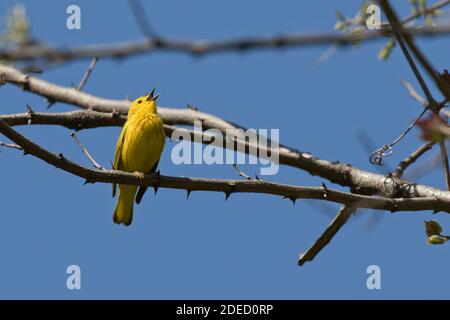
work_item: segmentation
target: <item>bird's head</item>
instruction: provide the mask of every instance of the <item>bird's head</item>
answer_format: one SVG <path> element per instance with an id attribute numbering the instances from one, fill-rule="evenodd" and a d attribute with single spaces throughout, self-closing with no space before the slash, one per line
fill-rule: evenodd
<path id="1" fill-rule="evenodd" d="M 135 99 L 131 105 L 128 113 L 128 117 L 129 117 L 133 114 L 141 110 L 147 112 L 149 112 L 153 114 L 157 114 L 157 106 L 156 102 L 158 97 L 159 97 L 159 94 L 155 94 L 155 87 L 148 95 L 139 97 L 140 98 Z"/>

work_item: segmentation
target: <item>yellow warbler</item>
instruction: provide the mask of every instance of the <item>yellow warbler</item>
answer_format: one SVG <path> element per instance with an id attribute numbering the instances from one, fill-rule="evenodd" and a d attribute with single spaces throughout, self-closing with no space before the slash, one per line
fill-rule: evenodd
<path id="1" fill-rule="evenodd" d="M 121 133 L 116 145 L 113 169 L 134 173 L 140 177 L 146 174 L 156 171 L 165 142 L 165 134 L 162 120 L 157 114 L 157 110 L 156 101 L 159 95 L 154 95 L 155 88 L 147 95 L 138 98 L 132 103 L 128 113 L 128 118 L 122 129 Z M 138 205 L 148 187 L 140 187 L 137 193 L 138 186 L 119 184 L 119 195 L 113 216 L 113 221 L 118 224 L 131 225 L 133 214 L 133 203 L 135 199 Z M 113 183 L 113 198 L 116 193 L 116 185 Z"/>

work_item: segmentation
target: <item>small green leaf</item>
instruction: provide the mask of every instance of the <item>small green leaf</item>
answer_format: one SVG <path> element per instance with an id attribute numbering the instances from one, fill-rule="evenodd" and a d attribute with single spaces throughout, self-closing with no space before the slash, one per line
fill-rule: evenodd
<path id="1" fill-rule="evenodd" d="M 335 30 L 343 30 L 345 27 L 345 23 L 344 23 L 340 21 L 336 22 L 336 23 L 334 27 Z"/>
<path id="2" fill-rule="evenodd" d="M 391 38 L 381 50 L 379 51 L 378 56 L 381 60 L 387 60 L 391 54 L 396 44 L 396 42 L 394 38 Z"/>

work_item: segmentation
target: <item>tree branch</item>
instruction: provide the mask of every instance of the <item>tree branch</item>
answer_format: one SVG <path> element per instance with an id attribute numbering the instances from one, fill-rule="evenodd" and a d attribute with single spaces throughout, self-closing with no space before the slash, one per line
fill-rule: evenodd
<path id="1" fill-rule="evenodd" d="M 399 163 L 393 175 L 394 176 L 399 178 L 403 176 L 405 170 L 411 165 L 420 157 L 425 153 L 432 148 L 435 143 L 433 142 L 427 142 L 422 145 L 412 153 L 409 156 Z"/>
<path id="2" fill-rule="evenodd" d="M 331 162 L 317 158 L 309 153 L 301 152 L 281 147 L 279 150 L 279 163 L 301 169 L 306 171 L 313 175 L 318 175 L 332 182 L 349 187 L 355 192 L 361 194 L 370 194 L 379 193 L 382 195 L 388 195 L 399 194 L 404 197 L 438 197 L 450 201 L 450 193 L 432 187 L 421 185 L 413 185 L 406 181 L 398 179 L 389 179 L 384 176 L 361 170 L 344 163 Z M 26 113 L 14 115 L 0 115 L 0 120 L 4 121 L 11 126 L 20 125 L 27 125 L 31 119 L 31 124 L 40 124 L 61 125 L 71 129 L 90 128 L 108 126 L 121 126 L 125 122 L 126 118 L 121 116 L 116 117 L 112 114 L 101 113 L 89 111 L 73 111 L 75 112 L 57 113 L 52 114 L 32 112 L 32 114 Z M 191 130 L 165 125 L 166 135 L 170 136 L 174 130 L 182 130 L 191 136 L 193 142 L 196 135 L 196 141 L 201 141 L 208 144 L 213 140 L 213 144 L 218 146 L 227 147 L 223 139 L 223 144 L 219 145 L 217 141 L 211 138 L 203 139 L 201 132 L 195 132 Z M 277 151 L 270 148 L 266 149 L 259 146 L 257 148 L 259 157 Z M 236 141 L 236 148 L 240 148 L 248 153 L 250 149 L 250 144 L 240 141 Z M 411 186 L 404 189 L 405 185 Z"/>
<path id="3" fill-rule="evenodd" d="M 57 101 L 71 104 L 80 108 L 93 111 L 112 113 L 127 114 L 130 103 L 128 100 L 114 100 L 101 98 L 82 92 L 70 87 L 65 87 L 50 83 L 46 81 L 23 73 L 18 69 L 0 64 L 0 83 L 10 83 L 18 86 L 25 90 L 42 96 L 52 101 Z M 236 129 L 236 125 L 209 114 L 187 108 L 183 109 L 167 108 L 158 106 L 158 113 L 166 124 L 173 125 L 177 124 L 182 125 L 193 125 L 195 121 L 200 121 L 204 129 L 216 128 L 222 131 Z"/>
<path id="4" fill-rule="evenodd" d="M 81 91 L 87 82 L 87 81 L 93 70 L 98 60 L 98 57 L 94 57 L 91 62 L 84 74 L 82 78 L 76 88 L 77 91 Z"/>
<path id="5" fill-rule="evenodd" d="M 339 211 L 338 213 L 324 232 L 308 250 L 300 256 L 297 263 L 301 266 L 307 261 L 312 261 L 315 257 L 331 240 L 337 233 L 343 225 L 347 222 L 350 217 L 356 210 L 354 207 L 350 206 L 344 205 Z"/>
<path id="6" fill-rule="evenodd" d="M 407 60 L 425 95 L 428 103 L 427 106 L 435 115 L 439 117 L 439 113 L 440 107 L 435 100 L 421 75 L 404 42 L 408 43 L 408 46 L 425 69 L 435 82 L 436 86 L 441 90 L 446 97 L 450 97 L 450 88 L 439 76 L 435 70 L 428 61 L 415 44 L 412 36 L 405 35 L 402 31 L 402 27 L 398 20 L 397 16 L 387 0 L 380 0 L 381 5 L 391 26 L 396 39 L 400 46 Z M 443 160 L 443 167 L 447 190 L 450 190 L 450 171 L 447 151 L 445 143 L 442 140 L 439 144 L 440 148 L 441 156 Z"/>
<path id="7" fill-rule="evenodd" d="M 85 179 L 87 183 L 101 182 L 106 183 L 115 183 L 145 186 L 156 186 L 160 188 L 180 189 L 190 191 L 209 191 L 222 192 L 226 194 L 237 193 L 260 193 L 276 195 L 291 198 L 318 199 L 350 205 L 357 203 L 358 207 L 392 211 L 414 211 L 431 210 L 442 211 L 450 213 L 450 200 L 441 199 L 437 197 L 417 198 L 397 198 L 375 197 L 348 193 L 321 187 L 309 187 L 295 186 L 258 180 L 230 180 L 199 178 L 175 177 L 159 175 L 147 175 L 143 178 L 131 173 L 114 170 L 99 170 L 86 168 L 75 163 L 66 158 L 61 154 L 56 155 L 29 140 L 8 126 L 4 121 L 0 119 L 0 132 L 18 145 L 22 147 L 26 155 L 30 154 L 58 168 Z"/>
<path id="8" fill-rule="evenodd" d="M 352 45 L 358 41 L 369 41 L 379 39 L 390 35 L 389 30 L 372 30 L 359 33 L 332 33 L 298 34 L 258 38 L 244 38 L 219 41 L 191 41 L 157 38 L 110 44 L 98 44 L 94 46 L 88 46 L 66 49 L 57 49 L 39 46 L 0 51 L 0 59 L 16 61 L 20 60 L 27 61 L 40 59 L 49 62 L 60 62 L 78 59 L 90 59 L 94 57 L 105 58 L 122 58 L 136 55 L 161 51 L 197 55 L 207 55 L 220 53 L 237 52 L 252 50 L 288 48 L 334 44 L 339 46 Z M 406 34 L 413 34 L 417 36 L 436 36 L 450 33 L 450 25 L 441 25 L 443 26 L 405 27 L 403 31 Z"/>

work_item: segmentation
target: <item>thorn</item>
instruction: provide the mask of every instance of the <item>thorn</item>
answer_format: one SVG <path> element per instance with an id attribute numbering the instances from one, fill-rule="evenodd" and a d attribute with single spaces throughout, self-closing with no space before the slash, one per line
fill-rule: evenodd
<path id="1" fill-rule="evenodd" d="M 186 105 L 187 109 L 188 109 L 196 111 L 198 111 L 198 108 L 191 105 L 192 104 L 187 103 L 187 107 Z"/>
<path id="2" fill-rule="evenodd" d="M 114 108 L 113 111 L 111 114 L 112 118 L 119 118 L 120 115 L 119 112 L 117 112 Z"/>
<path id="3" fill-rule="evenodd" d="M 291 202 L 292 200 L 293 205 L 295 205 L 297 199 L 292 197 L 290 197 Z"/>
<path id="4" fill-rule="evenodd" d="M 187 192 L 186 200 L 188 200 L 191 193 L 191 190 L 186 190 Z"/>
<path id="5" fill-rule="evenodd" d="M 255 174 L 255 178 L 256 180 L 261 181 L 257 174 Z"/>
<path id="6" fill-rule="evenodd" d="M 155 185 L 153 186 L 154 192 L 155 196 L 156 195 L 159 188 L 157 185 Z"/>
<path id="7" fill-rule="evenodd" d="M 1 73 L 0 76 L 0 86 L 1 86 L 5 84 L 6 84 L 7 80 L 6 75 L 5 73 Z"/>
<path id="8" fill-rule="evenodd" d="M 24 156 L 28 155 L 28 153 L 25 149 L 24 151 L 23 149 L 22 156 Z"/>
<path id="9" fill-rule="evenodd" d="M 224 192 L 225 194 L 225 201 L 227 201 L 231 194 L 231 192 L 227 191 L 229 192 Z"/>
<path id="10" fill-rule="evenodd" d="M 398 205 L 394 203 L 394 208 L 389 211 L 392 213 L 399 211 L 398 210 Z"/>
<path id="11" fill-rule="evenodd" d="M 323 181 L 321 185 L 323 189 L 327 191 L 328 189 L 324 182 Z"/>
<path id="12" fill-rule="evenodd" d="M 55 168 L 58 168 L 60 164 L 64 159 L 64 157 L 62 153 L 59 153 L 57 157 L 58 157 L 58 160 L 55 165 Z"/>
<path id="13" fill-rule="evenodd" d="M 432 214 L 434 215 L 435 214 L 441 212 L 438 210 L 433 210 Z"/>
<path id="14" fill-rule="evenodd" d="M 33 114 L 34 112 L 31 106 L 27 104 L 26 105 L 28 115 L 29 114 Z"/>
<path id="15" fill-rule="evenodd" d="M 155 176 L 158 177 L 160 176 L 160 170 L 159 169 L 155 172 Z"/>
<path id="16" fill-rule="evenodd" d="M 90 180 L 86 178 L 85 183 L 84 181 L 83 186 L 89 184 L 93 184 L 93 181 Z"/>
<path id="17" fill-rule="evenodd" d="M 28 118 L 27 125 L 30 125 L 32 122 L 32 117 L 34 113 L 34 112 L 31 107 L 30 105 L 26 104 L 27 110 L 27 116 Z"/>

